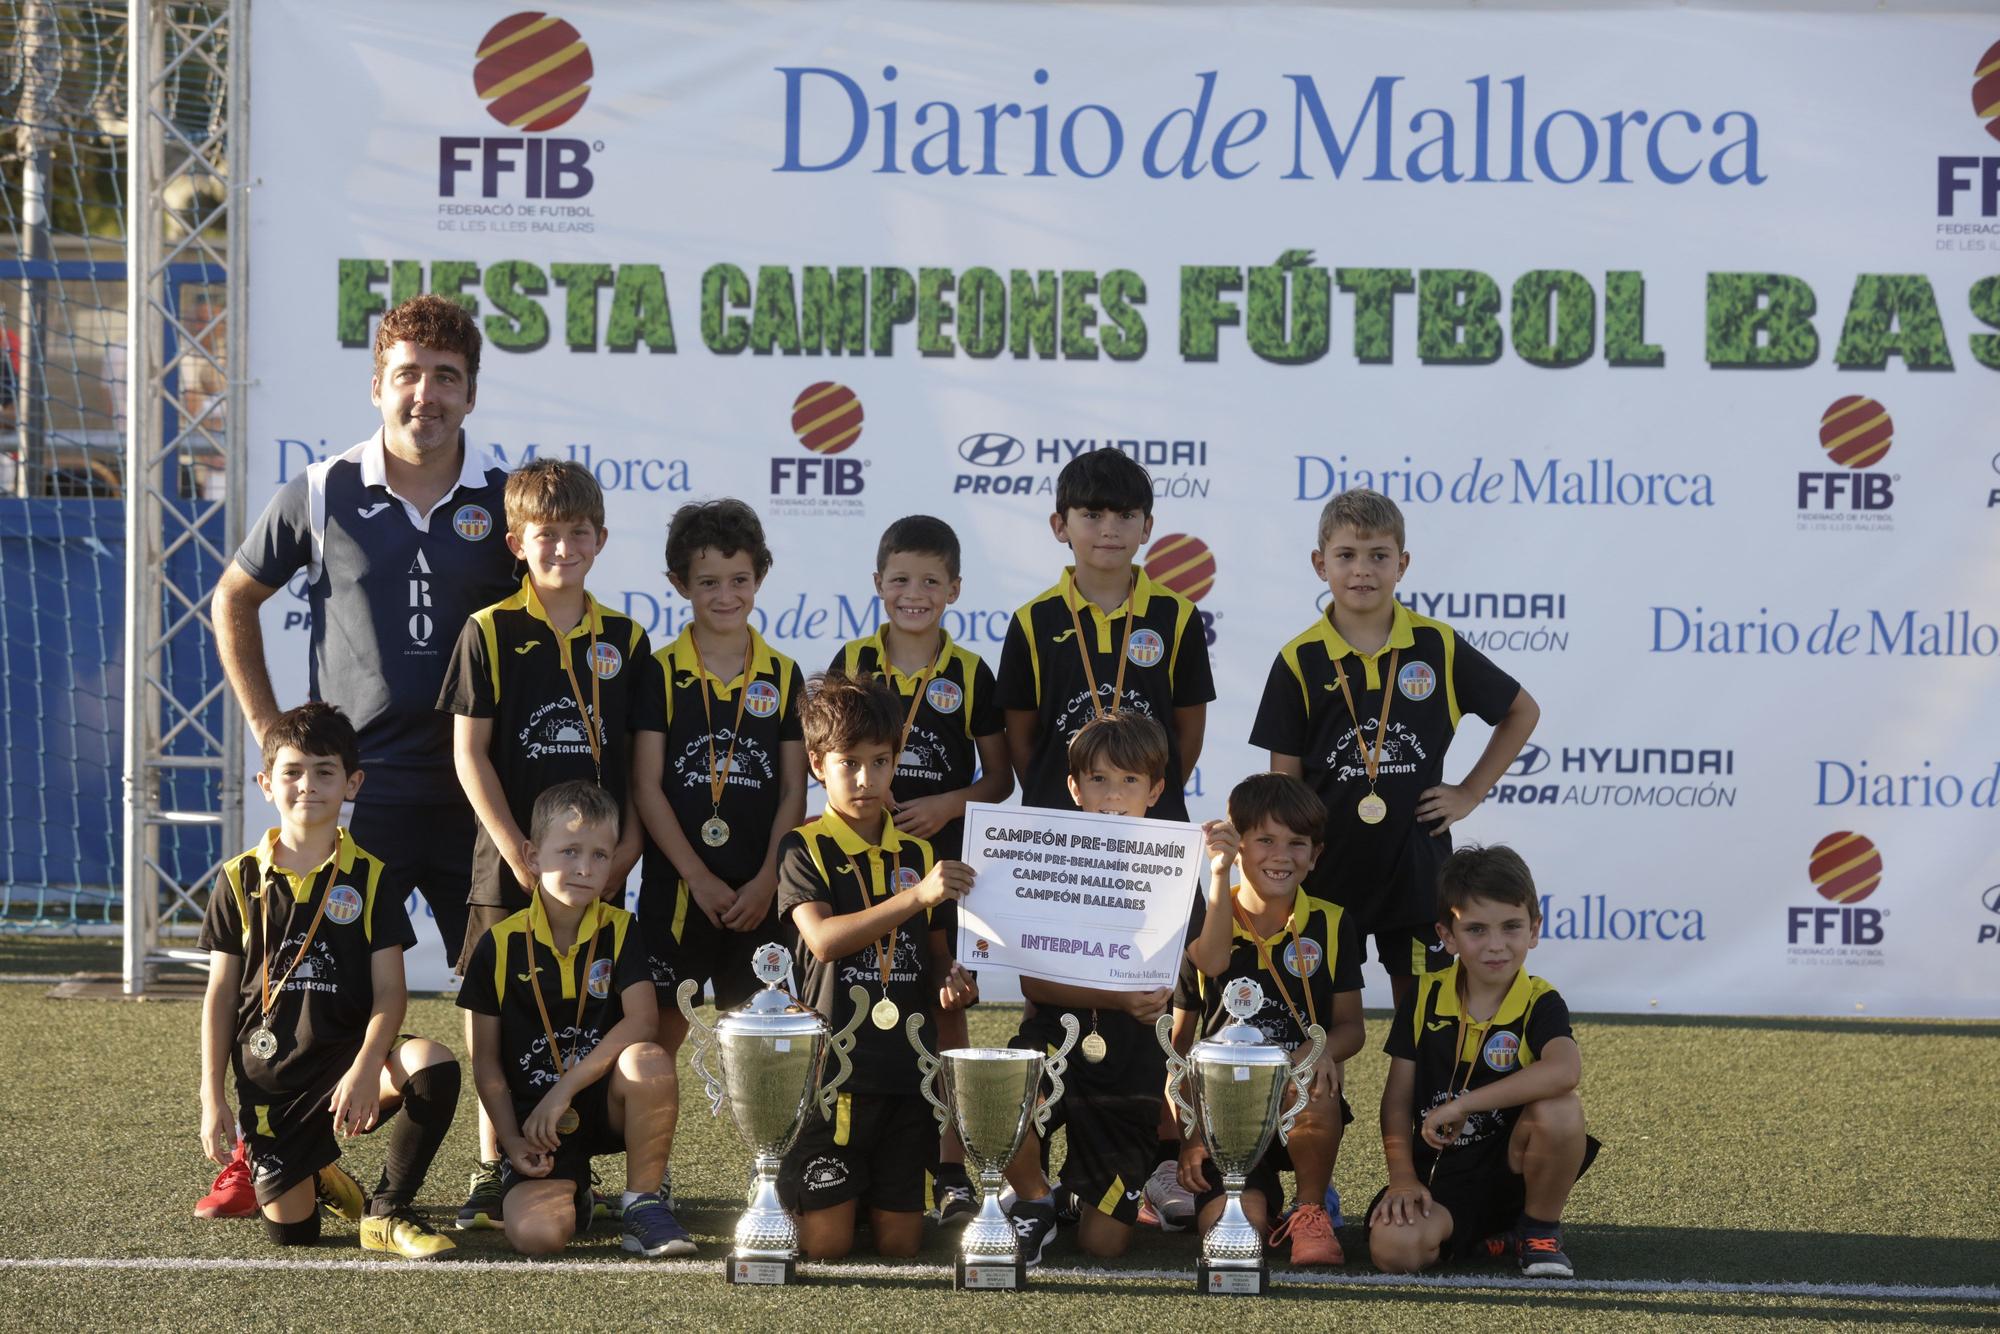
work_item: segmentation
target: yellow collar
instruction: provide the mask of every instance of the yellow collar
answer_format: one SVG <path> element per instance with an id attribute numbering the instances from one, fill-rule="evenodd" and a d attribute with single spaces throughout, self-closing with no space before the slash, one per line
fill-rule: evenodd
<path id="1" fill-rule="evenodd" d="M 1334 626 L 1331 605 L 1321 619 L 1322 635 L 1328 647 L 1330 657 L 1335 659 L 1351 654 L 1358 658 L 1378 659 L 1383 652 L 1392 649 L 1407 649 L 1414 646 L 1414 623 L 1409 609 L 1400 602 L 1395 602 L 1391 631 L 1383 646 L 1371 654 L 1363 654 L 1345 640 Z"/>
<path id="2" fill-rule="evenodd" d="M 1289 917 L 1287 925 L 1261 942 L 1267 949 L 1278 944 L 1288 935 L 1298 938 L 1303 938 L 1305 922 L 1309 914 L 1308 897 L 1301 888 L 1294 892 L 1294 907 Z M 1253 932 L 1245 928 L 1243 921 L 1232 912 L 1232 937 L 1254 941 L 1258 940 Z M 1232 891 L 1232 906 L 1235 900 Z"/>
<path id="3" fill-rule="evenodd" d="M 715 684 L 718 698 L 727 699 L 746 681 L 741 673 L 725 681 L 701 661 L 693 641 L 693 628 L 690 622 L 669 646 L 669 661 L 673 670 L 704 675 Z M 776 661 L 772 650 L 756 629 L 750 628 L 749 678 L 753 680 L 762 675 L 776 675 Z"/>
<path id="4" fill-rule="evenodd" d="M 923 672 L 909 676 L 893 665 L 890 659 L 886 636 L 887 625 L 880 627 L 868 642 L 872 643 L 876 651 L 878 663 L 878 673 L 888 678 L 894 688 L 903 694 L 905 686 L 913 687 Z M 953 642 L 948 632 L 940 626 L 941 648 L 931 662 L 941 672 L 943 664 L 948 663 L 953 647 Z"/>
<path id="5" fill-rule="evenodd" d="M 602 636 L 605 631 L 605 608 L 587 591 L 584 613 L 575 627 L 561 635 L 564 639 L 593 635 Z M 520 591 L 509 601 L 554 630 L 553 625 L 541 602 L 530 577 L 524 575 Z"/>
<path id="6" fill-rule="evenodd" d="M 1129 613 L 1137 619 L 1146 615 L 1150 599 L 1157 594 L 1157 586 L 1139 565 L 1132 566 L 1132 582 L 1126 599 L 1118 606 L 1107 611 L 1082 596 L 1075 583 L 1075 566 L 1066 566 L 1058 586 L 1059 593 L 1066 605 L 1080 612 L 1087 611 L 1106 624 Z"/>
<path id="7" fill-rule="evenodd" d="M 558 950 L 553 941 L 552 928 L 547 915 L 542 894 L 538 892 L 531 895 L 531 902 L 528 910 L 529 924 L 533 936 L 564 962 L 573 958 L 579 945 L 591 939 L 600 928 L 604 917 L 605 902 L 599 898 L 587 905 L 578 921 L 575 938 L 568 950 Z"/>
<path id="8" fill-rule="evenodd" d="M 1487 1023 L 1496 1026 L 1512 1023 L 1525 1014 L 1530 996 L 1530 976 L 1523 966 L 1516 974 L 1494 1015 Z M 1439 980 L 1435 1013 L 1440 1017 L 1464 1017 L 1469 1022 L 1478 1022 L 1463 1014 L 1458 997 L 1458 983 L 1461 967 L 1460 961 L 1455 960 L 1448 968 L 1435 975 Z"/>
<path id="9" fill-rule="evenodd" d="M 309 870 L 297 872 L 277 864 L 277 846 L 281 831 L 275 827 L 267 830 L 263 838 L 251 852 L 259 867 L 261 882 L 274 872 L 285 878 L 294 900 L 302 903 L 308 900 L 314 881 L 330 863 L 343 872 L 352 869 L 354 846 L 343 829 L 337 828 L 334 851 L 327 858 Z"/>
<path id="10" fill-rule="evenodd" d="M 867 853 L 896 855 L 901 853 L 906 837 L 895 828 L 892 815 L 885 811 L 883 829 L 879 843 L 871 843 L 856 832 L 833 809 L 829 808 L 823 813 L 822 820 L 836 844 L 844 854 L 850 857 Z"/>

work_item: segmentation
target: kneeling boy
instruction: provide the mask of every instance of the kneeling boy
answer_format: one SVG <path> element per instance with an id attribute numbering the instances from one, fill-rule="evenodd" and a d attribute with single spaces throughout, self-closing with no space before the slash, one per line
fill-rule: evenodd
<path id="1" fill-rule="evenodd" d="M 1579 1095 L 1581 1062 L 1564 1000 L 1547 982 L 1524 971 L 1525 957 L 1538 941 L 1541 906 L 1530 873 L 1518 853 L 1497 847 L 1460 849 L 1444 863 L 1439 884 L 1439 935 L 1456 959 L 1447 969 L 1422 976 L 1413 994 L 1399 1006 L 1384 1048 L 1393 1059 L 1382 1100 L 1381 1124 L 1390 1181 L 1369 1212 L 1371 1257 L 1384 1272 L 1410 1273 L 1447 1259 L 1514 1254 L 1526 1276 L 1572 1277 L 1575 1270 L 1562 1248 L 1560 1217 L 1571 1189 L 1596 1156 L 1600 1144 L 1586 1133 Z"/>
<path id="2" fill-rule="evenodd" d="M 935 909 L 959 899 L 972 883 L 972 870 L 957 860 L 934 863 L 928 842 L 899 832 L 887 808 L 904 712 L 897 694 L 878 678 L 819 677 L 800 712 L 808 763 L 826 789 L 827 809 L 820 818 L 786 834 L 779 848 L 779 910 L 790 919 L 806 952 L 803 997 L 838 1031 L 852 1021 L 854 1003 L 848 991 L 858 983 L 869 996 L 870 1020 L 858 1029 L 852 1071 L 830 1120 L 812 1111 L 785 1162 L 779 1188 L 788 1207 L 798 1212 L 802 1251 L 808 1259 L 840 1259 L 852 1249 L 858 1203 L 867 1204 L 876 1251 L 885 1256 L 911 1257 L 922 1242 L 924 1176 L 936 1143 L 936 1124 L 919 1088 L 915 1054 L 904 1033 L 904 1015 L 925 1014 L 935 1035 L 933 960 L 944 948 L 930 922 Z M 961 1005 L 969 994 L 949 998 Z"/>
<path id="3" fill-rule="evenodd" d="M 1351 920 L 1343 909 L 1301 889 L 1321 851 L 1327 812 L 1318 796 L 1297 777 L 1268 772 L 1246 778 L 1227 797 L 1228 820 L 1206 826 L 1212 873 L 1206 899 L 1196 901 L 1196 926 L 1175 998 L 1174 1042 L 1184 1054 L 1198 1034 L 1209 1037 L 1231 1022 L 1221 1003 L 1224 990 L 1234 978 L 1254 979 L 1265 994 L 1263 1008 L 1248 1021 L 1299 1062 L 1309 1051 L 1309 1027 L 1323 1024 L 1326 1042 L 1313 1068 L 1307 1099 L 1284 1144 L 1273 1141 L 1249 1175 L 1244 1212 L 1264 1232 L 1284 1203 L 1280 1171 L 1295 1170 L 1297 1204 L 1271 1244 L 1290 1238 L 1292 1264 L 1343 1264 L 1344 1257 L 1323 1203 L 1350 1108 L 1341 1092 L 1341 1064 L 1359 1051 L 1364 1041 L 1359 948 Z M 1198 1134 L 1182 1141 L 1180 1183 L 1197 1197 L 1199 1231 L 1208 1231 L 1224 1205 L 1222 1180 Z M 1233 892 L 1227 877 L 1232 860 L 1241 865 L 1242 881 Z"/>
<path id="4" fill-rule="evenodd" d="M 665 1134 L 677 1090 L 674 1063 L 652 1039 L 657 1030 L 654 989 L 646 951 L 630 914 L 603 901 L 619 839 L 619 805 L 603 788 L 585 779 L 553 785 L 535 800 L 523 859 L 537 882 L 528 908 L 502 920 L 473 946 L 460 994 L 479 1097 L 500 1138 L 504 1233 L 517 1251 L 533 1256 L 557 1253 L 592 1217 L 590 1162 L 594 1154 L 626 1153 L 623 1249 L 649 1256 L 693 1254 L 695 1246 L 658 1194 L 666 1156 Z"/>
<path id="5" fill-rule="evenodd" d="M 212 1160 L 227 1162 L 236 1141 L 223 1084 L 225 1053 L 234 1073 L 255 1194 L 270 1238 L 279 1246 L 312 1245 L 320 1235 L 320 1204 L 361 1227 L 362 1248 L 424 1259 L 455 1248 L 413 1213 L 412 1202 L 451 1123 L 459 1092 L 460 1068 L 447 1047 L 416 1037 L 394 1047 L 407 1002 L 402 954 L 416 939 L 401 901 L 377 892 L 385 869 L 339 827 L 340 809 L 362 784 L 356 733 L 333 706 L 312 702 L 281 714 L 265 731 L 259 785 L 281 820 L 256 847 L 225 863 L 210 900 L 200 942 L 211 958 L 202 1022 L 202 1142 Z M 372 1203 L 338 1163 L 340 1135 L 367 1134 L 402 1110 Z"/>

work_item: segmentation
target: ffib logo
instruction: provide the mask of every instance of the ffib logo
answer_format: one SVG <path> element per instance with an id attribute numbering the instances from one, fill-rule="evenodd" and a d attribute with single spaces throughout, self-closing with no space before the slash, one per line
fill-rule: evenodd
<path id="1" fill-rule="evenodd" d="M 862 460 L 832 458 L 858 443 L 865 419 L 862 403 L 852 389 L 834 382 L 817 382 L 804 388 L 793 401 L 790 425 L 801 446 L 814 457 L 783 457 L 770 460 L 770 484 L 772 497 L 856 497 L 864 488 Z"/>
<path id="2" fill-rule="evenodd" d="M 1821 413 L 1818 440 L 1829 461 L 1847 471 L 1815 471 L 1798 473 L 1797 508 L 1803 514 L 1843 513 L 1876 516 L 1892 508 L 1894 475 L 1866 470 L 1885 459 L 1894 444 L 1894 423 L 1884 405 L 1866 395 L 1849 395 L 1835 400 Z"/>
<path id="3" fill-rule="evenodd" d="M 504 179 L 519 183 L 527 199 L 578 199 L 590 193 L 595 179 L 588 165 L 594 145 L 580 139 L 535 137 L 566 123 L 586 104 L 595 70 L 589 49 L 571 23 L 538 11 L 523 11 L 502 19 L 487 32 L 476 48 L 472 86 L 491 116 L 522 137 L 445 136 L 439 139 L 439 195 L 454 198 L 461 173 L 477 171 L 481 199 L 498 198 Z"/>
<path id="4" fill-rule="evenodd" d="M 1145 573 L 1155 581 L 1198 604 L 1213 588 L 1217 572 L 1217 563 L 1208 545 L 1198 537 L 1181 533 L 1171 533 L 1159 537 L 1148 550 L 1144 564 Z M 1219 612 L 1197 611 L 1202 625 L 1205 643 L 1212 648 L 1216 638 L 1214 626 Z"/>
<path id="5" fill-rule="evenodd" d="M 1838 831 L 1820 839 L 1811 852 L 1808 873 L 1816 892 L 1832 906 L 1814 907 L 1795 906 L 1787 908 L 1787 936 L 1794 962 L 1820 962 L 1881 963 L 1879 947 L 1883 941 L 1885 910 L 1855 906 L 1873 895 L 1880 886 L 1884 867 L 1882 855 L 1869 838 L 1851 831 Z"/>

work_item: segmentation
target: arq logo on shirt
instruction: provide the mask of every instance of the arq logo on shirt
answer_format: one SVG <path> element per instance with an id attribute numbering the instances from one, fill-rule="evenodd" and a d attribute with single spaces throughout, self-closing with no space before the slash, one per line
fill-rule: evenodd
<path id="1" fill-rule="evenodd" d="M 1434 692 L 1437 682 L 1436 674 L 1429 664 L 1419 661 L 1414 661 L 1401 666 L 1398 675 L 1398 688 L 1405 697 L 1413 702 L 1425 700 Z"/>
<path id="2" fill-rule="evenodd" d="M 767 718 L 774 714 L 779 706 L 779 692 L 773 684 L 763 681 L 754 681 L 746 686 L 745 711 L 759 718 Z"/>
<path id="3" fill-rule="evenodd" d="M 353 922 L 363 910 L 363 899 L 361 894 L 351 886 L 337 884 L 328 891 L 326 914 L 333 922 L 344 925 Z"/>
<path id="4" fill-rule="evenodd" d="M 468 541 L 480 541 L 492 531 L 492 518 L 487 510 L 477 504 L 467 504 L 460 507 L 455 513 L 452 520 L 454 531 L 462 538 Z"/>
<path id="5" fill-rule="evenodd" d="M 1150 629 L 1139 629 L 1132 634 L 1127 651 L 1128 658 L 1134 665 L 1144 668 L 1149 668 L 1159 663 L 1165 655 L 1164 641 L 1158 633 Z"/>
<path id="6" fill-rule="evenodd" d="M 594 962 L 590 970 L 587 984 L 590 995 L 599 999 L 607 998 L 610 994 L 613 971 L 613 963 L 609 960 L 600 959 Z"/>
<path id="7" fill-rule="evenodd" d="M 600 642 L 595 645 L 591 659 L 591 667 L 596 676 L 603 680 L 610 680 L 618 674 L 622 667 L 622 655 L 615 645 L 605 642 Z"/>
<path id="8" fill-rule="evenodd" d="M 963 692 L 955 682 L 940 679 L 931 681 L 926 690 L 926 698 L 932 708 L 938 712 L 947 714 L 955 712 L 961 707 L 963 700 Z"/>
<path id="9" fill-rule="evenodd" d="M 1513 1071 L 1519 1062 L 1520 1038 L 1510 1030 L 1493 1033 L 1485 1042 L 1482 1054 L 1484 1062 L 1496 1072 L 1505 1073 Z"/>
<path id="10" fill-rule="evenodd" d="M 1323 961 L 1323 950 L 1317 942 L 1309 939 L 1300 938 L 1288 943 L 1283 954 L 1284 967 L 1295 977 L 1309 977 L 1318 971 Z"/>

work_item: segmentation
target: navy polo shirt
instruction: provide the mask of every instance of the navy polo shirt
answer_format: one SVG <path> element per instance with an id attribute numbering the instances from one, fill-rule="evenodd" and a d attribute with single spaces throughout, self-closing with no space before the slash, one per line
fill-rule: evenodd
<path id="1" fill-rule="evenodd" d="M 380 429 L 371 438 L 307 469 L 278 492 L 235 554 L 243 571 L 267 587 L 283 587 L 300 569 L 307 572 L 311 623 L 309 695 L 341 708 L 358 730 L 368 803 L 456 801 L 460 790 L 451 764 L 451 719 L 434 708 L 459 632 L 472 612 L 506 598 L 514 588 L 515 559 L 505 545 L 504 488 L 507 468 L 491 450 L 472 447 L 461 434 L 464 460 L 458 482 L 429 512 L 420 512 L 388 488 Z"/>

